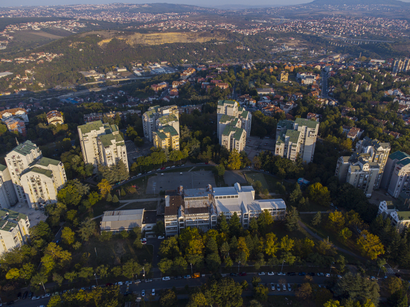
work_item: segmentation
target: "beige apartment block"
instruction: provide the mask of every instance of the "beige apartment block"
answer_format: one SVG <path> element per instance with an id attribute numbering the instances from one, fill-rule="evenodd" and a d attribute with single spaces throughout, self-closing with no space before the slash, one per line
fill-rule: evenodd
<path id="1" fill-rule="evenodd" d="M 59 124 L 63 124 L 64 122 L 63 116 L 60 112 L 56 110 L 52 110 L 47 113 L 47 121 L 49 125 L 51 124 L 55 125 Z"/>
<path id="2" fill-rule="evenodd" d="M 100 120 L 87 123 L 84 125 L 78 126 L 79 139 L 85 163 L 93 164 L 96 172 L 98 164 L 109 166 L 114 165 L 120 160 L 122 160 L 128 169 L 128 163 L 127 152 L 124 140 L 120 134 L 117 126 L 115 125 L 104 124 Z"/>
<path id="3" fill-rule="evenodd" d="M 0 255 L 13 249 L 19 247 L 23 245 L 27 242 L 29 235 L 29 230 L 30 224 L 28 216 L 17 212 L 6 209 L 0 209 Z"/>
<path id="4" fill-rule="evenodd" d="M 30 165 L 42 156 L 40 149 L 35 144 L 30 141 L 27 141 L 21 144 L 20 144 L 5 156 L 5 161 L 10 174 L 13 185 L 19 202 L 25 202 L 26 200 L 25 193 L 22 185 L 20 179 L 21 174 L 30 167 Z"/>
<path id="5" fill-rule="evenodd" d="M 316 143 L 319 127 L 319 122 L 307 119 L 297 118 L 294 122 L 289 120 L 283 120 L 278 122 L 276 134 L 275 155 L 290 159 L 294 162 L 299 155 L 305 163 L 309 163 L 313 161 L 314 154 Z"/>
<path id="6" fill-rule="evenodd" d="M 144 137 L 148 139 L 152 142 L 153 140 L 153 132 L 157 131 L 160 128 L 166 126 L 172 126 L 176 130 L 178 134 L 180 134 L 179 121 L 179 113 L 177 105 L 172 105 L 163 107 L 155 106 L 150 107 L 143 115 L 143 125 Z"/>
<path id="7" fill-rule="evenodd" d="M 159 127 L 158 131 L 153 132 L 153 143 L 156 148 L 163 148 L 161 149 L 169 148 L 173 150 L 179 150 L 180 148 L 180 137 L 177 131 L 171 126 L 165 126 L 160 128 Z"/>

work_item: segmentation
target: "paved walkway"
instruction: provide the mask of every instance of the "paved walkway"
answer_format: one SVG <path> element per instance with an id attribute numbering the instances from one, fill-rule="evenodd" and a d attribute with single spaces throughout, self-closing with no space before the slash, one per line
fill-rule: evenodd
<path id="1" fill-rule="evenodd" d="M 301 221 L 300 220 L 298 221 L 300 226 L 301 227 L 305 230 L 312 236 L 320 241 L 324 239 L 314 232 Z M 367 259 L 363 257 L 351 252 L 347 250 L 334 245 L 335 249 L 336 249 L 344 253 L 352 256 L 361 260 L 362 261 L 367 261 Z"/>

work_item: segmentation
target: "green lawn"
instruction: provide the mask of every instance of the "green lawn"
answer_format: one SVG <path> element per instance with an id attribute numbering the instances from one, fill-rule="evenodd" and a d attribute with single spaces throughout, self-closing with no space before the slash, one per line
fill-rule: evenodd
<path id="1" fill-rule="evenodd" d="M 152 262 L 153 252 L 153 247 L 150 245 L 145 245 L 140 249 L 136 249 L 133 245 L 133 239 L 131 238 L 124 239 L 118 235 L 117 235 L 107 242 L 102 242 L 98 240 L 98 237 L 91 238 L 89 242 L 85 242 L 81 247 L 81 248 L 73 253 L 73 263 L 80 263 L 84 266 L 90 266 L 95 267 L 102 264 L 111 266 L 123 264 L 130 259 L 134 259 L 141 263 L 148 262 Z"/>
<path id="2" fill-rule="evenodd" d="M 245 173 L 244 174 L 245 178 L 248 182 L 249 184 L 253 185 L 256 181 L 260 181 L 262 185 L 262 189 L 268 189 L 269 192 L 274 192 L 274 189 L 272 189 L 272 186 L 268 185 L 268 183 L 265 178 L 264 174 L 260 173 L 247 172 Z"/>

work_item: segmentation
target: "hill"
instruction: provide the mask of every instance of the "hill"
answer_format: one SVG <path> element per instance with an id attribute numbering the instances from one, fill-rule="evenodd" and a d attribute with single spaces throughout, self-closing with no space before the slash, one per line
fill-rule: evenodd
<path id="1" fill-rule="evenodd" d="M 309 4 L 316 5 L 386 5 L 395 6 L 406 7 L 410 6 L 410 3 L 408 3 L 396 0 L 315 0 Z"/>

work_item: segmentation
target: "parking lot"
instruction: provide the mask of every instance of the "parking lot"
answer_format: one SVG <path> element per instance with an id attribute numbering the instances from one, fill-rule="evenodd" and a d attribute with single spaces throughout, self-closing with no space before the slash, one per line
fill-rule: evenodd
<path id="1" fill-rule="evenodd" d="M 157 176 L 150 177 L 148 181 L 146 194 L 159 194 L 160 191 L 173 190 L 177 189 L 181 184 L 185 189 L 198 188 L 206 188 L 208 184 L 215 186 L 215 179 L 213 173 L 210 171 L 194 171 L 190 172 L 182 172 L 182 174 L 179 172 L 170 172 L 158 173 Z"/>
<path id="2" fill-rule="evenodd" d="M 275 139 L 269 138 L 265 138 L 261 139 L 260 137 L 254 137 L 250 136 L 252 137 L 247 137 L 246 148 L 245 146 L 245 151 L 247 154 L 249 159 L 251 160 L 256 156 L 262 151 L 268 150 L 273 152 L 275 148 Z"/>

